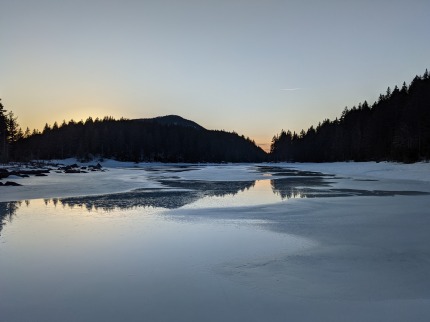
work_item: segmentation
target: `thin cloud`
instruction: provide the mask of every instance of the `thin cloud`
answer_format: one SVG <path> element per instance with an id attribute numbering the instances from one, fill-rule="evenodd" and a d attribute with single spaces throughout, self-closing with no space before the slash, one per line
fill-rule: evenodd
<path id="1" fill-rule="evenodd" d="M 283 88 L 279 90 L 283 91 L 295 91 L 303 89 L 301 88 Z"/>

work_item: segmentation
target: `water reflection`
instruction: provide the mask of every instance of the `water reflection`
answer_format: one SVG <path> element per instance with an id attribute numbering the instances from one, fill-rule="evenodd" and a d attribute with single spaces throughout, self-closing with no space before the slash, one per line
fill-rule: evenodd
<path id="1" fill-rule="evenodd" d="M 13 217 L 16 213 L 17 209 L 21 206 L 21 202 L 17 202 L 16 201 L 12 202 L 4 202 L 0 203 L 0 235 L 4 225 L 6 221 L 7 221 L 11 222 Z"/>
<path id="2" fill-rule="evenodd" d="M 279 195 L 282 200 L 294 198 L 308 198 L 312 197 L 314 193 L 321 192 L 323 187 L 323 191 L 328 191 L 332 183 L 319 176 L 314 177 L 310 177 L 300 178 L 296 177 L 271 180 L 271 186 L 273 193 Z"/>
<path id="3" fill-rule="evenodd" d="M 277 179 L 254 181 L 216 181 L 178 180 L 163 178 L 157 180 L 165 188 L 145 189 L 140 189 L 128 192 L 111 194 L 63 198 L 44 199 L 45 206 L 52 202 L 54 206 L 61 205 L 71 207 L 83 207 L 89 211 L 94 210 L 112 211 L 116 209 L 130 209 L 140 207 L 147 207 L 167 209 L 174 209 L 190 205 L 203 208 L 212 207 L 220 207 L 222 203 L 228 206 L 247 206 L 257 204 L 277 202 L 294 198 L 317 198 L 363 196 L 425 195 L 430 193 L 417 191 L 396 191 L 334 188 L 333 184 L 341 180 L 348 180 L 331 175 L 327 175 L 317 172 L 303 171 L 273 166 L 257 166 L 258 171 L 278 178 Z M 0 232 L 7 219 L 11 220 L 16 210 L 22 204 L 19 202 L 0 203 Z M 183 167 L 178 169 L 174 168 L 170 171 L 187 171 L 194 167 Z M 149 171 L 161 171 L 157 167 Z M 349 180 L 354 188 L 354 180 Z M 30 201 L 25 201 L 27 207 Z"/>
<path id="4" fill-rule="evenodd" d="M 77 197 L 58 199 L 52 200 L 55 206 L 58 202 L 64 206 L 75 207 L 86 207 L 89 211 L 93 209 L 101 209 L 105 211 L 111 211 L 115 209 L 129 209 L 139 207 L 148 207 L 170 209 L 176 209 L 191 204 L 196 204 L 198 200 L 206 199 L 198 206 L 203 208 L 217 206 L 208 201 L 208 197 L 223 198 L 229 197 L 233 198 L 239 193 L 243 193 L 239 202 L 232 205 L 243 206 L 255 204 L 255 200 L 249 198 L 259 198 L 262 204 L 297 198 L 318 198 L 361 196 L 385 196 L 408 195 L 426 195 L 428 192 L 412 191 L 396 191 L 353 189 L 338 189 L 332 188 L 333 181 L 328 181 L 325 177 L 315 176 L 292 177 L 270 180 L 270 185 L 256 185 L 256 181 L 233 182 L 229 181 L 192 181 L 170 180 L 159 180 L 167 189 L 141 189 L 129 192 L 106 195 Z M 242 197 L 249 192 L 248 199 Z M 278 200 L 272 196 L 279 196 Z"/>
<path id="5" fill-rule="evenodd" d="M 189 203 L 192 203 L 200 198 L 198 194 L 194 191 L 171 191 L 160 189 L 156 189 L 151 191 L 145 190 L 137 190 L 129 192 L 106 195 L 64 198 L 59 200 L 62 205 L 66 205 L 72 208 L 76 206 L 87 208 L 89 211 L 93 209 L 101 209 L 105 211 L 111 211 L 117 208 L 122 209 L 129 209 L 139 207 L 147 207 L 173 209 L 178 208 Z"/>
<path id="6" fill-rule="evenodd" d="M 255 185 L 255 181 L 236 182 L 222 181 L 218 182 L 202 181 L 182 181 L 160 180 L 168 189 L 140 189 L 128 192 L 107 195 L 64 198 L 58 200 L 62 205 L 66 205 L 70 207 L 78 206 L 87 208 L 88 210 L 97 209 L 101 209 L 105 211 L 110 211 L 117 208 L 122 209 L 129 209 L 139 207 L 147 207 L 171 209 L 176 209 L 195 202 L 200 199 L 206 197 L 221 197 L 229 195 L 233 196 L 242 191 L 248 190 Z"/>
<path id="7" fill-rule="evenodd" d="M 350 189 L 341 188 L 343 189 L 330 188 L 330 184 L 326 181 L 318 182 L 318 180 L 306 180 L 301 184 L 294 183 L 294 180 L 288 179 L 280 179 L 276 180 L 271 180 L 271 184 L 273 192 L 281 197 L 282 200 L 294 198 L 324 198 L 362 196 L 377 196 L 381 197 L 385 196 L 405 196 L 424 195 L 428 195 L 428 192 L 418 191 L 402 191 L 380 190 Z"/>

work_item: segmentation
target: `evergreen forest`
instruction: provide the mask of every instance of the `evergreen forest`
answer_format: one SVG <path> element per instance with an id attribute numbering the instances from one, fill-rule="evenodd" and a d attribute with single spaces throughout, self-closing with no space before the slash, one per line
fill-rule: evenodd
<path id="1" fill-rule="evenodd" d="M 416 76 L 408 87 L 405 82 L 400 89 L 396 86 L 392 90 L 389 86 L 385 94 L 381 94 L 376 102 L 370 105 L 365 101 L 351 108 L 345 108 L 340 117 L 332 121 L 328 119 L 299 133 L 284 130 L 272 139 L 270 155 L 272 160 L 277 161 L 304 162 L 364 161 L 379 161 L 383 160 L 405 162 L 413 162 L 430 159 L 430 77 L 427 69 L 422 76 Z"/>
<path id="2" fill-rule="evenodd" d="M 35 132 L 28 136 L 24 135 L 9 146 L 9 157 L 17 161 L 60 159 L 75 157 L 81 160 L 89 160 L 95 157 L 100 158 L 112 158 L 120 161 L 149 162 L 241 162 L 266 161 L 266 153 L 251 140 L 235 133 L 207 130 L 195 123 L 184 119 L 178 116 L 168 116 L 153 119 L 131 120 L 124 119 L 116 120 L 111 117 L 96 119 L 89 118 L 85 121 L 74 121 L 64 122 L 60 125 L 46 126 L 41 133 Z"/>

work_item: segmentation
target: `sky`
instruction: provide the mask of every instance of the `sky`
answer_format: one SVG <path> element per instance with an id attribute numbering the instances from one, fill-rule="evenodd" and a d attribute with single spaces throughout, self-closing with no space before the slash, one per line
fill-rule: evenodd
<path id="1" fill-rule="evenodd" d="M 41 129 L 48 123 L 107 116 L 131 118 L 145 118 L 175 114 L 194 121 L 208 129 L 234 131 L 255 140 L 257 144 L 267 149 L 273 136 L 283 129 L 298 132 L 326 119 L 338 117 L 346 106 L 351 107 L 365 100 L 372 104 L 389 87 L 407 83 L 430 67 L 429 17 L 430 0 L 295 1 L 218 0 L 214 1 L 146 0 L 0 0 L 0 97 L 5 108 L 14 112 L 22 128 Z"/>

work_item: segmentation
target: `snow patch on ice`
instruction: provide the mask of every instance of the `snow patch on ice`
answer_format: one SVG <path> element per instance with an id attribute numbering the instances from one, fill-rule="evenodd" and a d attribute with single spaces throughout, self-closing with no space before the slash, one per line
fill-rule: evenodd
<path id="1" fill-rule="evenodd" d="M 334 163 L 283 163 L 275 164 L 284 167 L 291 167 L 299 170 L 314 171 L 339 175 L 344 175 L 367 178 L 383 179 L 404 180 L 430 181 L 430 163 L 424 162 L 409 164 L 386 162 L 336 162 Z"/>

